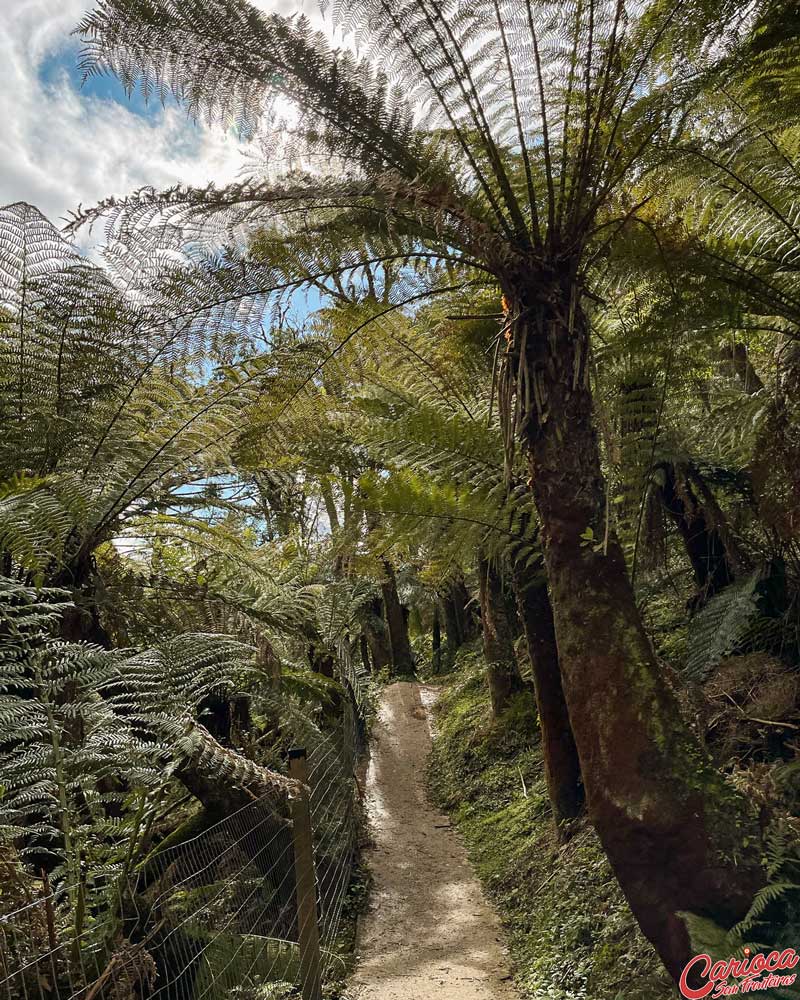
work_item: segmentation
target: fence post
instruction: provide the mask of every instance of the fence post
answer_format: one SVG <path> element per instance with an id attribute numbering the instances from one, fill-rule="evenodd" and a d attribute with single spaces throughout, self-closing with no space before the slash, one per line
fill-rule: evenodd
<path id="1" fill-rule="evenodd" d="M 306 750 L 298 748 L 289 750 L 289 771 L 292 778 L 301 783 L 301 791 L 290 799 L 290 811 L 293 824 L 293 834 L 299 943 L 301 988 L 303 1000 L 321 1000 L 321 968 L 312 831 L 308 793 L 305 788 L 308 778 Z"/>

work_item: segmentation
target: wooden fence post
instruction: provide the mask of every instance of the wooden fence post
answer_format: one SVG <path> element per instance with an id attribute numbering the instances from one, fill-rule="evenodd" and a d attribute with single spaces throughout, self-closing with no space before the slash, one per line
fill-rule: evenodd
<path id="1" fill-rule="evenodd" d="M 308 780 L 306 749 L 289 750 L 289 771 L 292 778 L 301 783 L 302 790 L 290 799 L 290 811 L 293 824 L 293 834 L 299 943 L 301 988 L 303 1000 L 321 1000 L 321 966 L 312 832 L 308 792 L 305 787 Z"/>

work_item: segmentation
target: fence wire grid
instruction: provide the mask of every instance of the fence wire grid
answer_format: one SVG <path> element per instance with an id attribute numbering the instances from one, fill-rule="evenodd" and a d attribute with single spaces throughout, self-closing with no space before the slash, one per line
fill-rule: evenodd
<path id="1" fill-rule="evenodd" d="M 281 1000 L 303 994 L 299 949 L 294 847 L 291 821 L 275 813 L 273 802 L 258 798 L 182 843 L 157 851 L 133 872 L 109 871 L 92 885 L 50 884 L 43 873 L 40 892 L 6 913 L 0 889 L 0 1000 Z M 335 733 L 325 734 L 299 715 L 293 721 L 306 745 L 321 960 L 322 981 L 335 975 L 342 961 L 335 951 L 357 847 L 356 766 L 368 697 L 364 672 L 355 667 L 348 646 L 339 650 L 340 673 L 351 696 L 342 703 L 342 723 Z"/>

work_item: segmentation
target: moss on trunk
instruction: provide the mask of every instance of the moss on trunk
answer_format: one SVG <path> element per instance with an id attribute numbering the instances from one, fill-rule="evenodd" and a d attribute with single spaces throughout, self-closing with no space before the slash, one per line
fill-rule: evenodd
<path id="1" fill-rule="evenodd" d="M 584 798 L 579 761 L 562 685 L 552 608 L 544 575 L 518 563 L 514 568 L 514 588 L 523 625 L 534 681 L 534 686 L 541 733 L 545 779 L 552 807 L 557 830 L 562 830 L 564 823 L 577 817 L 582 810 Z"/>
<path id="2" fill-rule="evenodd" d="M 385 580 L 381 586 L 388 628 L 392 662 L 392 671 L 395 676 L 411 675 L 414 671 L 414 662 L 409 639 L 408 626 L 405 612 L 400 602 L 394 568 L 388 560 L 383 561 Z"/>
<path id="3" fill-rule="evenodd" d="M 479 562 L 479 577 L 484 657 L 486 662 L 493 717 L 497 718 L 507 710 L 514 696 L 525 690 L 526 686 L 518 667 L 514 651 L 512 628 L 508 616 L 501 573 L 492 561 L 482 558 Z"/>
<path id="4" fill-rule="evenodd" d="M 610 525 L 588 378 L 589 327 L 581 309 L 577 285 L 567 270 L 559 275 L 530 275 L 528 283 L 508 291 L 512 335 L 507 357 L 505 399 L 516 393 L 519 417 L 508 429 L 524 442 L 541 529 L 564 689 L 581 765 L 589 813 L 622 888 L 646 936 L 652 941 L 670 973 L 676 978 L 693 953 L 683 913 L 700 914 L 728 928 L 744 915 L 763 878 L 755 847 L 756 831 L 743 801 L 735 795 L 693 737 L 661 673 L 641 621 L 620 545 Z"/>

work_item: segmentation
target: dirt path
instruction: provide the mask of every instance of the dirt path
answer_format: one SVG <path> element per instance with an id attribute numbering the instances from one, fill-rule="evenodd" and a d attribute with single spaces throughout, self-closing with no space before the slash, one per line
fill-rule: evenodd
<path id="1" fill-rule="evenodd" d="M 367 779 L 367 808 L 375 845 L 366 858 L 375 878 L 370 907 L 361 924 L 358 945 L 361 960 L 351 984 L 356 1000 L 512 1000 L 516 995 L 510 985 L 498 918 L 485 901 L 462 844 L 445 817 L 427 802 L 424 787 L 425 760 L 432 744 L 427 709 L 435 698 L 435 690 L 418 684 L 397 683 L 383 690 Z"/>

